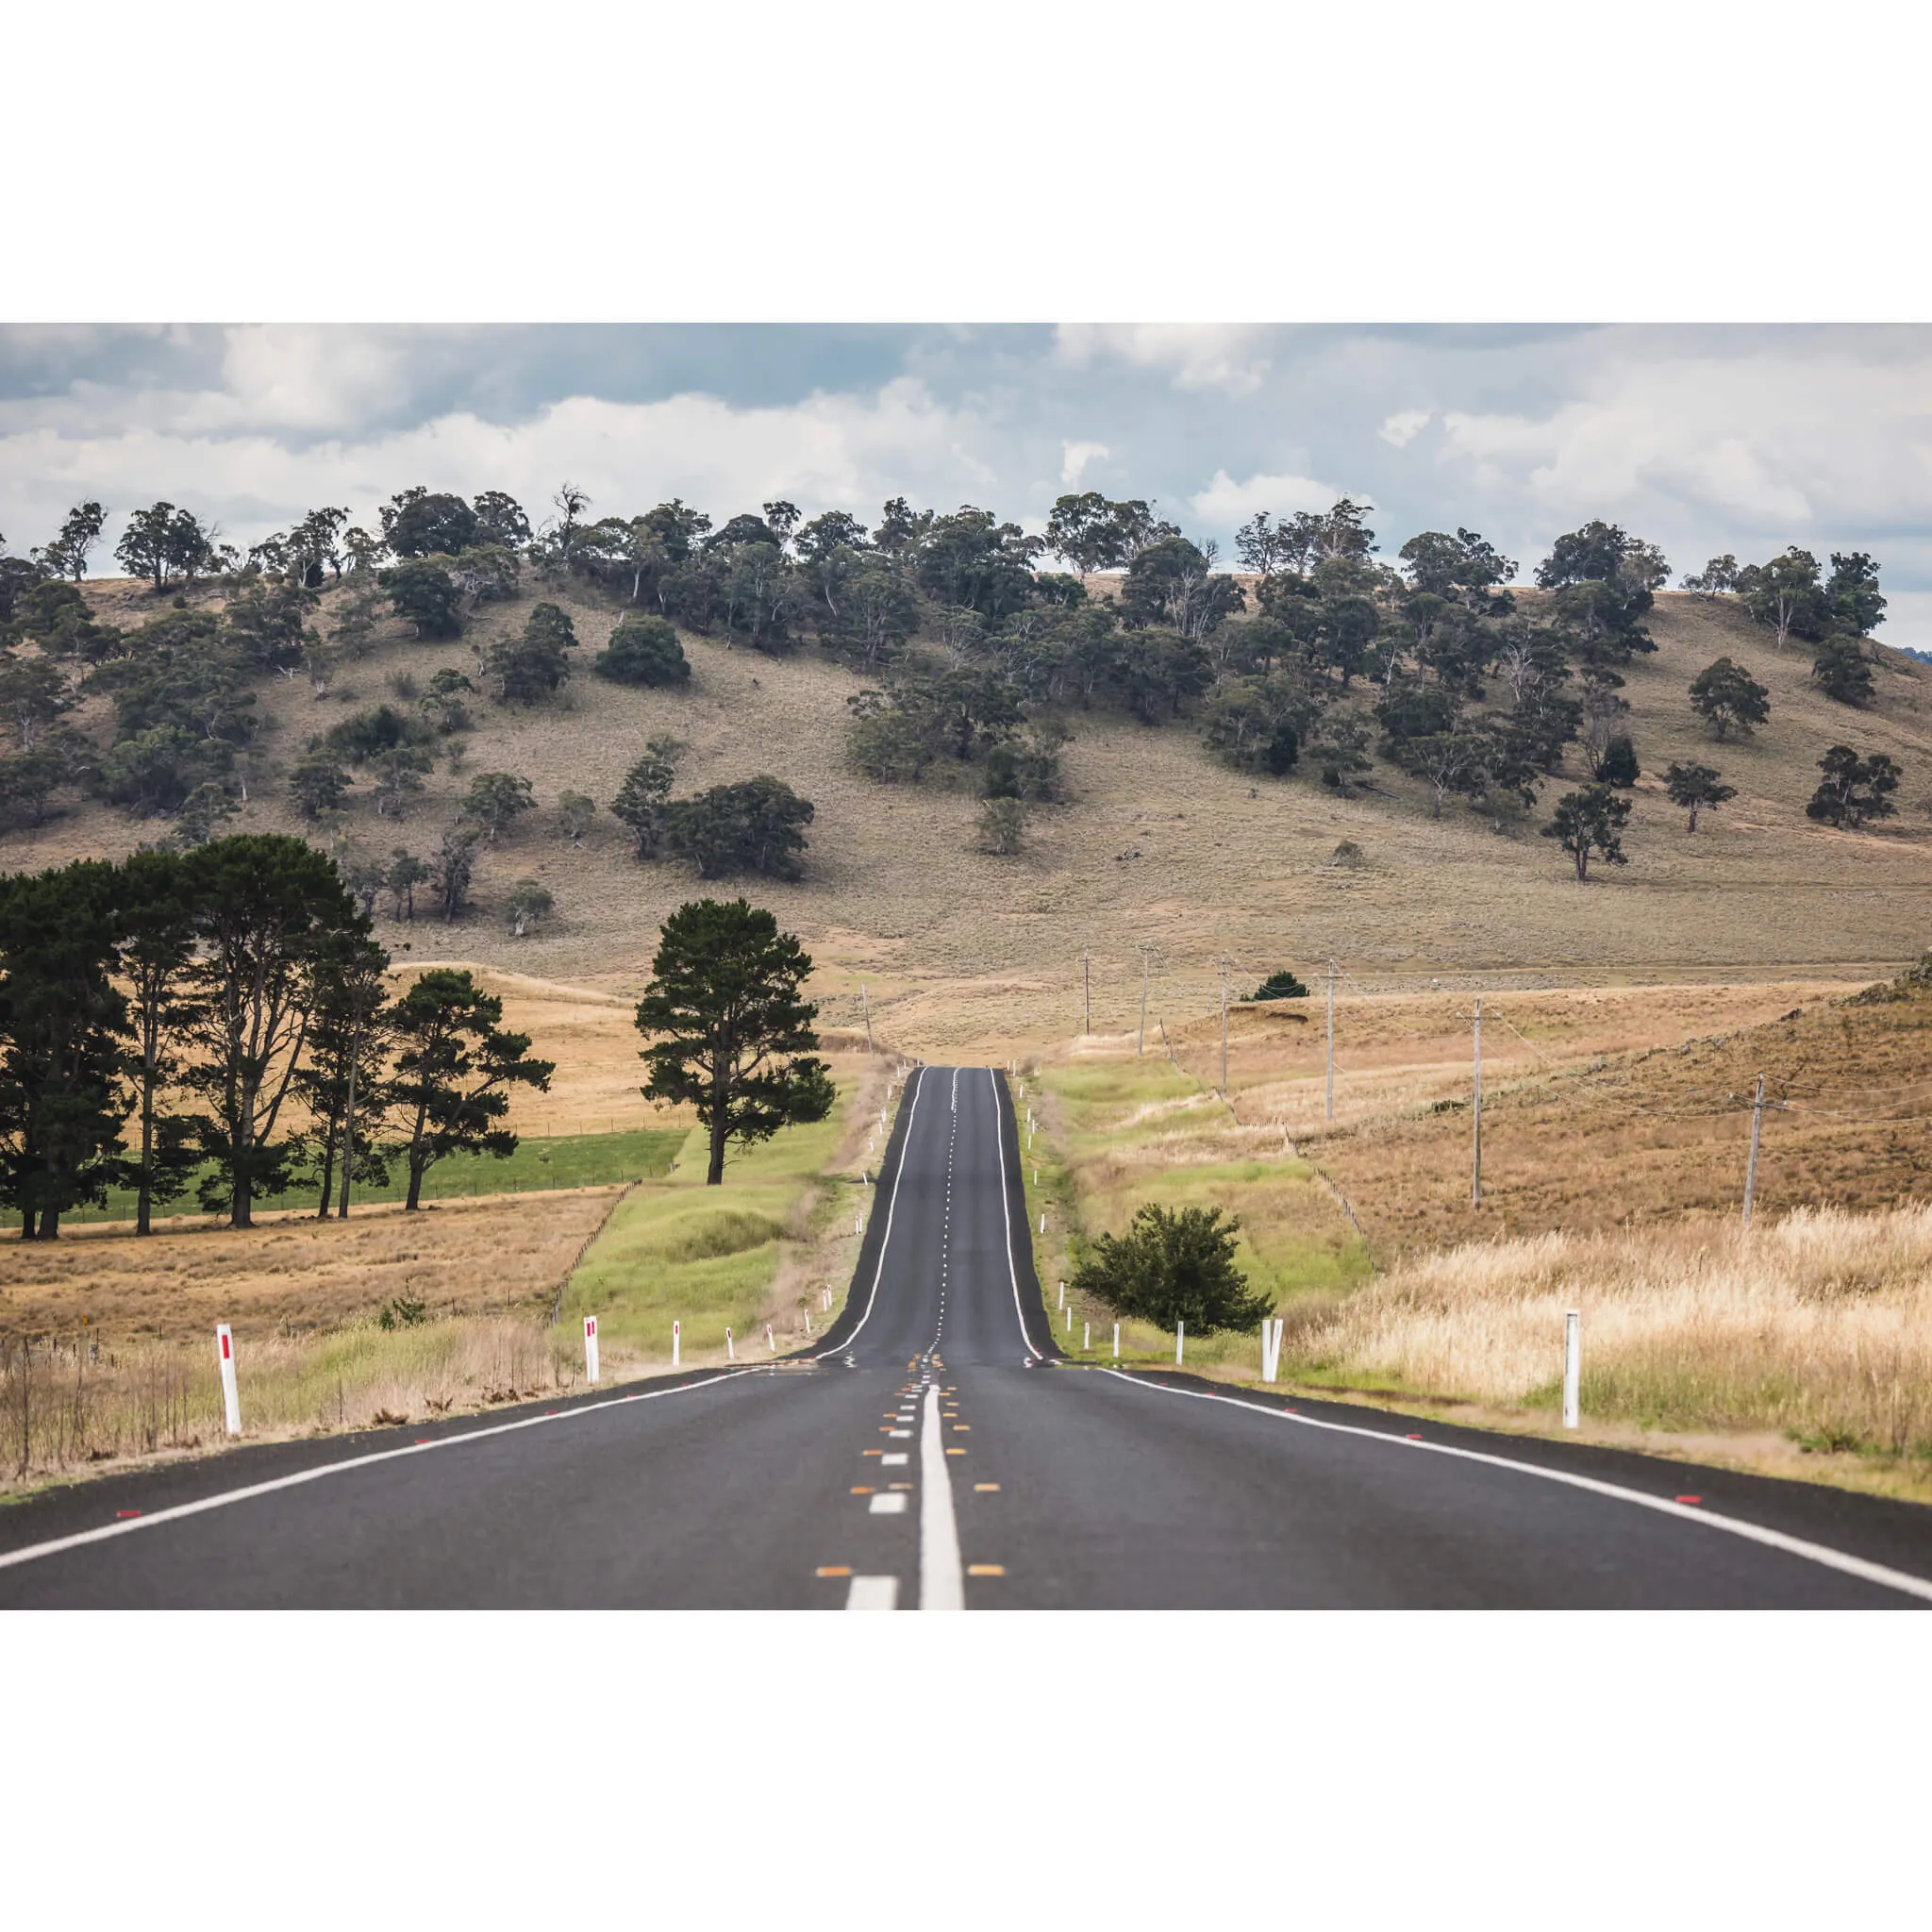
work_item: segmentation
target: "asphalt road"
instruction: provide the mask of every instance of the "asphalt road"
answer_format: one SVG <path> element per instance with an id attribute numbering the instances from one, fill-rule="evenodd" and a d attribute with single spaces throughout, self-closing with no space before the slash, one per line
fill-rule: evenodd
<path id="1" fill-rule="evenodd" d="M 908 1084 L 846 1310 L 809 1354 L 723 1374 L 710 1370 L 491 1417 L 249 1449 L 50 1492 L 0 1512 L 0 1607 L 1906 1607 L 1932 1603 L 1931 1509 L 1574 1445 L 1519 1441 L 1338 1405 L 1241 1394 L 1177 1374 L 1125 1375 L 1060 1364 L 1024 1238 L 1017 1129 L 1005 1079 L 983 1069 L 927 1069 Z"/>

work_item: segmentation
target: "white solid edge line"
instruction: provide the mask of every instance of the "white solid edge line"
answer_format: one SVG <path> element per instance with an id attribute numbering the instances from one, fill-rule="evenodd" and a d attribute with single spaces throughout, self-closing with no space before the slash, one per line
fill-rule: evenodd
<path id="1" fill-rule="evenodd" d="M 425 1441 L 325 1463 L 286 1475 L 0 1555 L 0 1569 L 184 1519 L 206 1511 L 401 1457 L 423 1455 L 551 1423 L 568 1421 L 628 1404 L 693 1391 L 762 1371 L 749 1367 L 728 1371 L 672 1388 L 641 1391 L 553 1413 L 528 1417 Z"/>
<path id="2" fill-rule="evenodd" d="M 1103 1369 L 1098 1372 L 1148 1391 L 1218 1402 L 1302 1426 L 1357 1436 L 1412 1450 L 1421 1450 L 1524 1474 L 1632 1504 L 1742 1538 L 1927 1602 L 1932 1602 L 1932 1581 L 1737 1518 L 1655 1496 L 1603 1480 L 1445 1443 L 1392 1436 L 1385 1431 L 1324 1421 L 1238 1398 L 1148 1382 L 1121 1371 Z"/>
<path id="3" fill-rule="evenodd" d="M 911 1108 L 907 1116 L 907 1129 L 900 1160 L 889 1199 L 887 1220 L 881 1241 L 874 1276 L 864 1311 L 849 1336 L 841 1342 L 812 1353 L 808 1358 L 815 1360 L 841 1354 L 851 1345 L 869 1319 L 876 1297 L 888 1251 L 897 1193 L 905 1167 L 926 1068 L 921 1065 L 913 1076 L 917 1083 L 912 1093 Z"/>
<path id="4" fill-rule="evenodd" d="M 992 1088 L 995 1114 L 996 1141 L 998 1147 L 1002 1184 L 1002 1202 L 1007 1251 L 1015 1309 L 1024 1342 L 1030 1357 L 1044 1358 L 1032 1343 L 1026 1324 L 1018 1286 L 1011 1237 L 1010 1193 L 1005 1159 L 1003 1127 L 998 1115 L 998 1074 L 989 1067 L 989 1078 Z"/>
<path id="5" fill-rule="evenodd" d="M 936 1384 L 927 1388 L 921 1441 L 920 1610 L 964 1610 L 963 1577 L 954 1506 L 942 1440 L 939 1390 Z"/>

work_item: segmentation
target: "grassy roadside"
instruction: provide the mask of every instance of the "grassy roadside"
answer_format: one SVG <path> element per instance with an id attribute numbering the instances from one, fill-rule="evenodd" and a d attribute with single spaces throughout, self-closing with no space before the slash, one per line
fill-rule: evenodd
<path id="1" fill-rule="evenodd" d="M 1120 1230 L 1140 1202 L 1220 1204 L 1243 1217 L 1241 1263 L 1251 1282 L 1270 1292 L 1286 1326 L 1280 1390 L 1422 1414 L 1502 1432 L 1586 1441 L 1932 1503 L 1932 1208 L 1907 1205 L 1868 1213 L 1802 1208 L 1746 1231 L 1711 1218 L 1460 1243 L 1409 1254 L 1372 1276 L 1365 1249 L 1276 1124 L 1241 1126 L 1182 1070 L 1084 1042 L 1071 1057 L 1029 1071 L 1021 1100 L 1029 1210 L 1037 1258 L 1050 1310 L 1089 1230 Z M 1184 1366 L 1233 1387 L 1260 1387 L 1258 1338 L 1225 1335 L 1188 1340 Z M 1573 1307 L 1584 1317 L 1583 1428 L 1573 1434 L 1559 1425 L 1562 1317 Z M 1076 1359 L 1110 1359 L 1113 1314 L 1075 1304 L 1070 1334 L 1056 1311 L 1055 1335 Z M 1173 1337 L 1133 1322 L 1122 1324 L 1123 1361 L 1173 1365 Z M 1082 1322 L 1091 1322 L 1092 1347 L 1081 1349 Z"/>
<path id="2" fill-rule="evenodd" d="M 1024 1175 L 1036 1263 L 1059 1346 L 1077 1359 L 1112 1359 L 1114 1313 L 1069 1291 L 1061 1307 L 1058 1284 L 1072 1279 L 1086 1240 L 1099 1231 L 1119 1232 L 1142 1201 L 1167 1207 L 1219 1206 L 1241 1218 L 1240 1264 L 1282 1310 L 1332 1306 L 1368 1276 L 1368 1254 L 1308 1163 L 1286 1154 L 1280 1130 L 1242 1128 L 1182 1070 L 1153 1055 L 1029 1068 L 1017 1084 Z M 1175 1338 L 1148 1322 L 1121 1321 L 1121 1360 L 1173 1363 Z M 1183 1358 L 1189 1367 L 1238 1363 L 1257 1355 L 1253 1336 L 1219 1335 L 1188 1339 Z"/>
<path id="3" fill-rule="evenodd" d="M 733 1153 L 719 1187 L 706 1187 L 704 1130 L 694 1128 L 668 1175 L 631 1188 L 571 1275 L 559 1303 L 558 1328 L 575 1338 L 586 1314 L 596 1313 L 607 1374 L 670 1361 L 674 1320 L 681 1324 L 680 1357 L 686 1365 L 726 1361 L 728 1327 L 741 1360 L 769 1358 L 765 1326 L 780 1351 L 824 1330 L 843 1305 L 860 1241 L 855 1226 L 870 1216 L 874 1192 L 865 1176 L 876 1171 L 884 1144 L 877 1116 L 893 1112 L 903 1087 L 896 1061 L 850 1059 L 838 1069 L 840 1104 L 826 1121 L 786 1130 L 763 1144 Z"/>

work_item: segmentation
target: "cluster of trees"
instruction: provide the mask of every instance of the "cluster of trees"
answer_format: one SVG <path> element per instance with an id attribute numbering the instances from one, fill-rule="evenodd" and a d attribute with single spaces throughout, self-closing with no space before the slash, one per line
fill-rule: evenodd
<path id="1" fill-rule="evenodd" d="M 1854 707 L 1869 703 L 1874 691 L 1867 641 L 1884 616 L 1887 601 L 1880 592 L 1878 565 L 1863 552 L 1831 553 L 1828 575 L 1812 553 L 1792 545 L 1767 563 L 1740 565 L 1730 554 L 1710 560 L 1702 572 L 1684 575 L 1680 587 L 1708 596 L 1734 595 L 1755 622 L 1773 631 L 1778 652 L 1794 637 L 1813 650 L 1813 681 L 1826 696 Z"/>
<path id="2" fill-rule="evenodd" d="M 369 532 L 325 506 L 239 557 L 190 513 L 160 503 L 132 518 L 116 556 L 161 591 L 222 573 L 230 594 L 221 618 L 177 607 L 128 635 L 92 622 L 75 585 L 106 523 L 100 504 L 78 505 L 50 545 L 0 567 L 0 621 L 8 625 L 0 705 L 24 740 L 0 774 L 0 802 L 32 819 L 61 786 L 92 785 L 137 812 L 176 814 L 188 841 L 210 835 L 246 782 L 255 674 L 304 670 L 325 690 L 333 660 L 359 648 L 385 605 L 426 641 L 460 637 L 477 607 L 517 594 L 525 580 L 593 589 L 625 608 L 593 671 L 615 682 L 673 687 L 690 677 L 677 626 L 772 654 L 813 644 L 871 680 L 851 702 L 850 754 L 879 783 L 968 782 L 981 791 L 986 848 L 1016 850 L 1028 807 L 1062 797 L 1061 753 L 1074 712 L 1110 711 L 1153 725 L 1191 720 L 1218 758 L 1260 779 L 1311 767 L 1331 789 L 1352 791 L 1383 761 L 1425 785 L 1439 815 L 1455 799 L 1501 820 L 1533 808 L 1547 782 L 1580 761 L 1586 785 L 1566 796 L 1565 850 L 1588 821 L 1591 851 L 1605 859 L 1640 769 L 1623 691 L 1631 660 L 1656 649 L 1646 623 L 1669 567 L 1657 546 L 1601 520 L 1559 536 L 1532 575 L 1545 597 L 1526 607 L 1509 591 L 1519 565 L 1473 529 L 1420 532 L 1384 561 L 1361 504 L 1249 520 L 1235 543 L 1250 590 L 1147 501 L 1063 494 L 1039 538 L 970 504 L 947 515 L 892 498 L 874 525 L 774 500 L 720 523 L 675 497 L 640 515 L 597 516 L 586 491 L 565 482 L 540 524 L 504 492 L 398 491 Z M 1736 600 L 1776 639 L 1809 643 L 1819 690 L 1852 707 L 1873 695 L 1869 638 L 1886 611 L 1874 559 L 1859 551 L 1817 558 L 1794 546 L 1762 565 L 1715 558 L 1684 588 Z M 567 684 L 578 639 L 565 607 L 542 597 L 520 627 L 478 650 L 475 677 L 441 671 L 421 706 L 434 732 L 460 730 L 479 691 L 509 706 L 542 703 Z M 710 877 L 731 869 L 781 870 L 800 847 L 762 836 L 774 804 L 742 787 L 693 817 L 647 774 L 637 788 L 639 856 L 675 853 Z M 1727 656 L 1698 674 L 1690 700 L 1722 743 L 1769 716 L 1766 689 Z M 377 809 L 402 808 L 427 748 L 414 741 L 376 752 Z M 59 722 L 85 689 L 114 694 L 115 742 L 97 749 Z M 313 816 L 338 809 L 343 759 L 301 767 L 297 800 Z M 1114 595 L 1091 594 L 1088 573 L 1120 571 Z M 322 636 L 316 600 L 327 584 L 341 584 Z M 698 823 L 728 825 L 724 856 Z"/>
<path id="3" fill-rule="evenodd" d="M 770 774 L 718 786 L 679 801 L 671 796 L 683 746 L 672 736 L 651 738 L 642 756 L 629 770 L 609 810 L 631 836 L 634 855 L 641 862 L 665 858 L 691 864 L 705 880 L 747 874 L 794 880 L 801 876 L 808 841 L 804 832 L 814 817 L 814 806 Z"/>
<path id="4" fill-rule="evenodd" d="M 141 851 L 120 864 L 93 860 L 0 879 L 0 1204 L 19 1212 L 24 1240 L 54 1240 L 69 1208 L 103 1202 L 110 1186 L 133 1191 L 138 1233 L 149 1232 L 153 1208 L 196 1186 L 201 1206 L 246 1228 L 256 1201 L 306 1183 L 317 1188 L 318 1216 L 347 1214 L 352 1182 L 385 1184 L 393 1160 L 408 1168 L 408 1208 L 416 1208 L 425 1170 L 458 1150 L 508 1155 L 517 1139 L 503 1124 L 513 1086 L 547 1087 L 552 1065 L 530 1056 L 528 1037 L 503 1029 L 501 1003 L 459 970 L 431 969 L 396 995 L 384 975 L 390 961 L 334 861 L 301 840 L 274 834 L 216 838 L 189 852 Z"/>

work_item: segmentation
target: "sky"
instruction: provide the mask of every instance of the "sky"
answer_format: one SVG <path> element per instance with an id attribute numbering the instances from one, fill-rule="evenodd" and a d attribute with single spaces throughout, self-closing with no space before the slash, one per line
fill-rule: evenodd
<path id="1" fill-rule="evenodd" d="M 202 325 L 0 326 L 0 530 L 14 552 L 48 541 L 70 504 L 95 497 L 108 508 L 108 551 L 129 509 L 162 497 L 196 509 L 242 548 L 317 505 L 339 504 L 374 528 L 376 504 L 405 486 L 510 491 L 536 516 L 566 477 L 591 492 L 594 514 L 635 514 L 674 494 L 724 518 L 782 495 L 809 514 L 839 507 L 873 520 L 888 496 L 944 509 L 972 502 L 1038 531 L 1063 491 L 1144 497 L 1232 565 L 1234 529 L 1253 512 L 1323 508 L 1342 493 L 1369 501 L 1384 556 L 1420 529 L 1475 528 L 1530 571 L 1557 533 L 1602 516 L 1663 547 L 1676 577 L 1723 551 L 1758 561 L 1788 546 L 1872 551 L 1892 605 L 1885 641 L 1932 649 L 1932 329 L 1912 325 Z"/>

